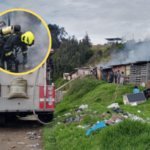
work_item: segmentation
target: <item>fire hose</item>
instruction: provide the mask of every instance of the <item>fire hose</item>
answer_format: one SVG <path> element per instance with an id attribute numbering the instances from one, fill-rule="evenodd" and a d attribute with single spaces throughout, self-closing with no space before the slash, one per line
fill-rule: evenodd
<path id="1" fill-rule="evenodd" d="M 34 106 L 35 96 L 35 87 L 38 80 L 39 75 L 39 71 L 40 67 L 37 71 L 36 78 L 35 77 L 35 82 L 33 92 L 33 113 L 35 117 L 40 123 L 45 125 L 50 124 L 53 122 L 46 123 L 40 120 L 37 116 L 38 116 L 35 112 Z"/>

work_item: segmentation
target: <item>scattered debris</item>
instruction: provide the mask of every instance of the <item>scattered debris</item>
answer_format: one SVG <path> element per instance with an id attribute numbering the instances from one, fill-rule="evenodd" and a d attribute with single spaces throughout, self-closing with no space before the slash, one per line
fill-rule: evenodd
<path id="1" fill-rule="evenodd" d="M 27 132 L 27 135 L 36 135 L 36 133 L 32 132 Z"/>
<path id="2" fill-rule="evenodd" d="M 115 122 L 116 124 L 122 122 L 124 120 L 117 118 Z"/>
<path id="3" fill-rule="evenodd" d="M 82 105 L 78 108 L 81 108 L 83 110 L 89 107 L 88 106 L 86 103 L 86 105 Z"/>
<path id="4" fill-rule="evenodd" d="M 106 112 L 109 114 L 111 114 L 111 112 L 109 111 Z"/>
<path id="5" fill-rule="evenodd" d="M 91 132 L 96 130 L 100 128 L 106 128 L 107 127 L 101 120 L 98 124 L 94 125 L 91 129 L 87 130 L 86 135 L 90 135 Z"/>
<path id="6" fill-rule="evenodd" d="M 67 113 L 62 116 L 67 116 L 71 115 L 71 113 Z"/>
<path id="7" fill-rule="evenodd" d="M 116 108 L 114 107 L 111 109 L 117 113 L 123 113 L 123 110 L 120 108 Z"/>
<path id="8" fill-rule="evenodd" d="M 40 145 L 41 144 L 37 143 L 33 146 L 36 147 Z"/>
<path id="9" fill-rule="evenodd" d="M 30 136 L 30 140 L 35 140 L 33 139 L 35 138 Z"/>
<path id="10" fill-rule="evenodd" d="M 57 122 L 57 125 L 60 125 L 61 123 L 62 122 Z"/>
<path id="11" fill-rule="evenodd" d="M 144 122 L 146 121 L 140 117 L 136 116 L 138 115 L 133 115 L 129 118 L 132 120 L 136 120 Z"/>
<path id="12" fill-rule="evenodd" d="M 79 112 L 83 111 L 83 109 L 79 108 L 75 110 L 75 112 Z"/>
<path id="13" fill-rule="evenodd" d="M 123 95 L 123 101 L 126 106 L 128 104 L 134 106 L 133 103 L 136 103 L 138 105 L 146 102 L 147 100 L 144 93 L 142 92 L 138 93 L 130 94 Z"/>
<path id="14" fill-rule="evenodd" d="M 105 113 L 104 111 L 101 116 L 104 117 L 108 116 L 107 115 L 106 111 Z"/>
<path id="15" fill-rule="evenodd" d="M 10 147 L 12 148 L 12 149 L 17 147 L 15 145 Z"/>
<path id="16" fill-rule="evenodd" d="M 99 112 L 98 111 L 94 111 L 94 114 L 99 114 Z"/>
<path id="17" fill-rule="evenodd" d="M 115 115 L 110 118 L 112 121 L 116 121 L 117 118 L 123 120 L 125 118 L 123 116 L 119 115 Z"/>
<path id="18" fill-rule="evenodd" d="M 118 103 L 114 103 L 110 105 L 106 108 L 114 108 L 112 107 L 116 108 L 120 108 L 119 107 Z"/>
<path id="19" fill-rule="evenodd" d="M 22 142 L 18 142 L 18 145 L 24 145 L 26 143 Z"/>
<path id="20" fill-rule="evenodd" d="M 85 115 L 86 114 L 82 114 L 80 115 L 76 115 L 76 117 L 71 117 L 67 119 L 66 118 L 63 122 L 65 123 L 74 122 L 79 122 Z"/>
<path id="21" fill-rule="evenodd" d="M 130 105 L 132 106 L 136 106 L 138 104 L 135 102 Z"/>
<path id="22" fill-rule="evenodd" d="M 138 110 L 136 111 L 140 113 L 142 111 Z"/>
<path id="23" fill-rule="evenodd" d="M 77 127 L 85 129 L 84 128 L 90 127 L 90 125 L 84 125 L 86 126 L 78 125 Z"/>

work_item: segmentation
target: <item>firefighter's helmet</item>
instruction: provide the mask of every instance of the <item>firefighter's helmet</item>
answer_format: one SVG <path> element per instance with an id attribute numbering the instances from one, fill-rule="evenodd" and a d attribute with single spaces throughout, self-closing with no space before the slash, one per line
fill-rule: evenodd
<path id="1" fill-rule="evenodd" d="M 21 35 L 21 41 L 30 46 L 34 44 L 34 36 L 32 32 L 30 31 L 29 31 L 25 32 L 25 33 Z"/>

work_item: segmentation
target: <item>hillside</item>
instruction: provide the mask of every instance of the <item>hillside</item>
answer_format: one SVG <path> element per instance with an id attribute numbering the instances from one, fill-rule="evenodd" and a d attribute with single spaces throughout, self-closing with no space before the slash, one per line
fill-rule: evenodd
<path id="1" fill-rule="evenodd" d="M 123 49 L 123 44 L 120 44 L 116 45 L 93 45 L 91 49 L 92 50 L 94 54 L 93 55 L 88 61 L 85 66 L 95 66 L 99 64 L 101 62 L 105 62 L 109 61 L 110 57 L 111 59 L 111 54 L 117 52 L 118 52 Z"/>
<path id="2" fill-rule="evenodd" d="M 133 92 L 134 85 L 120 85 L 116 91 L 117 84 L 109 84 L 103 81 L 97 80 L 91 77 L 87 77 L 83 79 L 77 79 L 72 85 L 64 97 L 62 102 L 56 105 L 55 114 L 55 118 L 51 125 L 45 126 L 43 136 L 44 136 L 45 144 L 44 150 L 54 149 L 53 150 L 59 149 L 64 150 L 76 150 L 74 149 L 83 150 L 101 150 L 99 149 L 108 150 L 113 150 L 111 149 L 120 150 L 125 150 L 134 149 L 138 150 L 150 148 L 150 143 L 147 141 L 149 140 L 150 126 L 149 124 L 137 121 L 133 121 L 126 119 L 122 122 L 116 125 L 108 126 L 104 129 L 99 129 L 92 133 L 88 137 L 86 134 L 87 129 L 90 129 L 98 121 L 102 121 L 111 118 L 112 114 L 117 114 L 107 107 L 107 106 L 113 103 L 118 103 L 123 112 L 124 113 L 128 112 L 132 114 L 135 114 L 142 118 L 146 120 L 150 115 L 150 103 L 149 99 L 146 103 L 136 106 L 123 105 L 123 95 L 129 93 Z M 82 114 L 86 114 L 80 122 L 67 123 L 63 123 L 64 120 Z M 88 109 L 82 111 L 78 113 L 73 112 L 82 104 L 88 104 Z M 78 125 L 87 126 L 83 129 L 77 127 Z M 72 113 L 68 116 L 62 116 L 66 113 Z M 141 92 L 146 88 L 140 87 L 139 87 Z M 105 112 L 108 115 L 103 116 L 104 111 Z M 138 114 L 137 110 L 142 111 Z M 108 114 L 106 112 L 109 111 L 112 112 Z M 117 96 L 115 100 L 115 98 L 117 92 Z"/>

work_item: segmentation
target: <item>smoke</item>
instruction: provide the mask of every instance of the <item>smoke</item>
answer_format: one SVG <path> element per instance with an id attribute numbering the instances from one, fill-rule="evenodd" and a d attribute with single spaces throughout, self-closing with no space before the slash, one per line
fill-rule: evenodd
<path id="1" fill-rule="evenodd" d="M 112 65 L 121 64 L 129 63 L 137 61 L 149 61 L 150 59 L 150 40 L 146 40 L 142 42 L 136 42 L 133 40 L 129 40 L 131 41 L 127 41 L 124 45 L 124 48 L 123 49 L 118 51 L 118 53 L 116 49 L 116 52 L 111 54 L 111 59 L 107 62 L 105 63 L 103 62 L 98 65 L 98 67 L 102 66 L 103 67 L 108 67 Z"/>
<path id="2" fill-rule="evenodd" d="M 13 25 L 18 25 L 18 23 L 21 27 L 21 31 L 23 32 L 30 31 L 34 34 L 35 40 L 34 45 L 30 47 L 29 45 L 28 48 L 27 54 L 28 60 L 28 64 L 29 68 L 24 71 L 25 70 L 23 70 L 19 72 L 24 72 L 30 70 L 31 70 L 38 66 L 44 59 L 45 58 L 48 51 L 49 45 L 49 38 L 47 30 L 45 26 L 40 19 L 39 19 L 35 16 L 27 12 L 21 11 L 15 11 L 10 13 L 10 24 Z M 1 20 L 5 21 L 8 26 L 8 20 L 7 15 L 9 14 L 4 14 Z M 24 62 L 23 61 L 23 57 L 21 52 L 17 57 L 18 58 L 20 63 Z"/>

